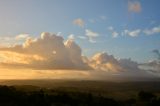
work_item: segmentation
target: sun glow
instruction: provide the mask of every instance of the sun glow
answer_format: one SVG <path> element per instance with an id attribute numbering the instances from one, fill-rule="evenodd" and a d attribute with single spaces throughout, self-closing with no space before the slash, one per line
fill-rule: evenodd
<path id="1" fill-rule="evenodd" d="M 0 59 L 0 61 L 4 63 L 16 63 L 29 64 L 31 61 L 36 60 L 45 60 L 43 58 L 37 55 L 31 55 L 23 54 L 12 52 L 5 51 L 1 51 L 0 54 L 1 61 Z"/>
<path id="2" fill-rule="evenodd" d="M 24 69 L 6 69 L 2 68 L 0 69 L 1 73 L 0 76 L 0 80 L 3 79 L 73 79 L 84 78 L 88 78 L 89 74 L 88 72 L 73 70 L 75 71 L 71 70 L 40 70 Z"/>

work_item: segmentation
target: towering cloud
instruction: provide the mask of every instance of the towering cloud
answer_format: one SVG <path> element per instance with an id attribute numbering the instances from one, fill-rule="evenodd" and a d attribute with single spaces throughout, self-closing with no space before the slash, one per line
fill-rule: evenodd
<path id="1" fill-rule="evenodd" d="M 81 53 L 81 49 L 73 40 L 69 40 L 64 43 L 66 44 L 63 43 L 63 39 L 61 36 L 57 36 L 54 34 L 52 34 L 44 32 L 45 33 L 42 33 L 40 38 L 35 39 L 29 38 L 25 41 L 23 45 L 18 45 L 11 47 L 0 48 L 1 55 L 0 55 L 5 61 L 1 62 L 3 63 L 3 65 L 11 66 L 15 65 L 20 66 L 31 68 L 40 69 L 89 69 L 89 65 L 88 67 L 87 64 L 83 63 Z M 14 60 L 10 58 L 14 57 Z M 12 54 L 12 56 L 9 55 Z"/>
<path id="2" fill-rule="evenodd" d="M 114 57 L 114 56 L 104 52 L 102 53 L 98 53 L 91 57 L 92 58 L 85 57 L 87 56 L 82 56 L 82 51 L 79 45 L 78 45 L 73 41 L 75 40 L 69 38 L 68 40 L 64 41 L 63 37 L 52 34 L 45 32 L 41 34 L 40 38 L 27 38 L 25 42 L 23 44 L 10 47 L 1 47 L 0 50 L 0 67 L 6 67 L 7 69 L 12 68 L 21 68 L 25 69 L 26 68 L 42 70 L 93 70 L 91 71 L 85 71 L 88 73 L 92 74 L 96 73 L 101 75 L 105 73 L 105 74 L 110 73 L 123 73 L 123 75 L 138 75 L 148 75 L 146 71 L 149 71 L 153 73 L 159 73 L 160 66 L 160 62 L 158 61 L 154 61 L 147 63 L 140 64 L 130 59 L 118 59 Z M 98 36 L 97 33 L 87 30 L 87 35 L 93 37 L 94 37 Z M 153 52 L 159 56 L 160 54 L 158 50 L 153 50 Z M 140 66 L 150 67 L 146 70 L 144 67 L 142 68 L 138 67 Z"/>

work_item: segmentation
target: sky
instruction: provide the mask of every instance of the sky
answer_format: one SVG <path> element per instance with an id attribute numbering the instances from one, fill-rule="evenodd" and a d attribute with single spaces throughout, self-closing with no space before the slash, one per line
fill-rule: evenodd
<path id="1" fill-rule="evenodd" d="M 16 0 L 13 1 L 9 0 L 0 0 L 0 7 L 0 61 L 1 67 L 7 67 L 7 71 L 13 68 L 27 68 L 39 70 L 39 65 L 45 66 L 40 68 L 45 70 L 66 69 L 91 70 L 116 71 L 120 72 L 126 70 L 141 70 L 141 76 L 144 70 L 150 73 L 160 73 L 160 14 L 159 8 L 160 0 L 86 0 Z M 6 73 L 0 76 L 7 75 Z"/>

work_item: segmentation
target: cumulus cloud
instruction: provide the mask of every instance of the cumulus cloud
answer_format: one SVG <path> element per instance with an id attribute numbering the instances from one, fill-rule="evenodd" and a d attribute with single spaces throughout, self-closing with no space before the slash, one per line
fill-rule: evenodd
<path id="1" fill-rule="evenodd" d="M 160 33 L 160 26 L 156 27 L 151 28 L 153 29 L 147 29 L 143 31 L 146 35 L 151 35 Z"/>
<path id="2" fill-rule="evenodd" d="M 137 13 L 141 12 L 142 8 L 141 7 L 141 3 L 138 1 L 129 1 L 128 4 L 128 11 L 131 12 Z"/>
<path id="3" fill-rule="evenodd" d="M 124 30 L 123 34 L 126 35 L 130 36 L 131 37 L 135 37 L 140 36 L 138 35 L 142 32 L 141 31 L 140 29 L 135 29 L 137 30 L 131 30 L 133 31 L 128 30 Z"/>
<path id="4" fill-rule="evenodd" d="M 91 59 L 89 63 L 89 64 L 93 69 L 98 70 L 109 71 L 114 72 L 121 71 L 121 67 L 118 65 L 118 61 L 111 55 L 109 55 L 106 53 L 98 53 L 94 55 Z"/>
<path id="5" fill-rule="evenodd" d="M 98 53 L 93 56 L 90 60 L 88 60 L 89 62 L 88 63 L 90 66 L 91 67 L 95 70 L 97 70 L 96 75 L 100 75 L 102 77 L 110 77 L 106 75 L 108 74 L 108 75 L 112 73 L 112 74 L 115 74 L 119 76 L 119 77 L 122 76 L 139 77 L 137 76 L 142 77 L 149 77 L 153 76 L 148 72 L 152 72 L 154 70 L 145 70 L 144 68 L 140 68 L 140 64 L 134 61 L 129 58 L 130 59 L 118 59 L 116 58 L 112 55 L 106 54 L 108 53 L 102 52 L 104 53 Z M 111 76 L 114 77 L 113 75 Z"/>
<path id="6" fill-rule="evenodd" d="M 27 68 L 39 70 L 90 70 L 95 71 L 96 74 L 105 73 L 105 74 L 110 73 L 122 73 L 128 75 L 137 75 L 135 74 L 142 75 L 148 75 L 147 73 L 148 71 L 154 73 L 159 72 L 160 66 L 160 62 L 156 61 L 148 63 L 140 64 L 130 59 L 118 59 L 114 57 L 114 56 L 104 52 L 95 54 L 95 55 L 90 58 L 86 57 L 87 56 L 82 56 L 82 51 L 79 45 L 76 44 L 74 40 L 69 38 L 68 40 L 64 41 L 63 37 L 52 34 L 45 32 L 44 31 L 39 38 L 27 38 L 25 42 L 23 44 L 15 45 L 11 47 L 1 47 L 0 50 L 0 68 L 8 68 L 6 69 L 13 68 L 20 68 L 27 69 Z M 91 31 L 92 32 L 89 31 L 87 35 L 90 36 L 95 37 L 99 36 L 97 34 Z M 146 72 L 146 68 L 142 68 L 138 67 L 142 65 L 146 67 L 146 66 L 151 67 Z M 157 50 L 153 50 L 153 52 L 159 55 L 159 51 Z"/>
<path id="7" fill-rule="evenodd" d="M 118 72 L 128 70 L 133 70 L 137 68 L 137 64 L 136 63 L 131 61 L 132 60 L 124 60 L 120 59 L 120 60 L 116 59 L 113 55 L 110 55 L 106 53 L 98 53 L 94 55 L 90 60 L 86 56 L 82 56 L 82 51 L 80 47 L 76 44 L 72 38 L 72 36 L 68 37 L 70 38 L 64 42 L 64 40 L 61 36 L 57 36 L 57 35 L 45 32 L 43 33 L 42 33 L 40 38 L 32 39 L 34 38 L 27 38 L 25 42 L 23 44 L 10 47 L 6 47 L 0 48 L 0 58 L 2 58 L 0 63 L 1 65 L 2 66 L 23 68 L 42 69 L 71 69 L 84 70 L 88 70 L 92 69 L 93 70 L 101 70 L 107 72 Z M 96 37 L 99 35 L 98 34 L 89 30 L 87 30 L 86 35 L 89 37 Z"/>
<path id="8" fill-rule="evenodd" d="M 16 45 L 12 47 L 8 47 L 0 48 L 1 55 L 0 56 L 3 60 L 7 60 L 0 63 L 4 65 L 2 66 L 21 66 L 29 68 L 40 69 L 89 69 L 90 67 L 82 61 L 81 50 L 79 46 L 72 40 L 70 39 L 65 42 L 64 44 L 63 39 L 63 38 L 54 34 L 46 33 L 42 33 L 40 38 L 35 39 L 29 38 L 22 44 L 24 45 Z M 14 58 L 14 59 L 12 58 L 13 56 Z"/>
<path id="9" fill-rule="evenodd" d="M 79 18 L 74 20 L 73 19 L 73 24 L 74 24 L 80 27 L 84 27 L 85 23 L 83 19 Z"/>
<path id="10" fill-rule="evenodd" d="M 96 41 L 94 39 L 100 35 L 96 32 L 91 31 L 93 30 L 86 29 L 85 32 L 85 34 L 88 38 L 91 43 L 96 43 Z"/>
<path id="11" fill-rule="evenodd" d="M 88 63 L 93 69 L 97 71 L 97 72 L 93 73 L 97 75 L 97 76 L 100 75 L 102 77 L 110 77 L 106 75 L 108 75 L 112 73 L 112 77 L 115 77 L 113 76 L 114 74 L 120 77 L 124 76 L 131 77 L 151 77 L 156 74 L 155 73 L 155 71 L 151 69 L 152 70 L 145 70 L 145 69 L 140 67 L 141 65 L 141 64 L 136 62 L 136 61 L 131 60 L 130 58 L 128 59 L 118 59 L 113 56 L 114 55 L 109 55 L 108 53 L 102 52 L 104 53 L 99 53 L 95 54 L 92 58 L 87 61 L 89 61 Z M 153 73 L 154 73 L 154 74 L 150 74 Z"/>
<path id="12" fill-rule="evenodd" d="M 112 55 L 106 54 L 108 53 L 102 52 L 104 53 L 98 53 L 93 56 L 90 61 L 89 64 L 92 68 L 96 70 L 100 70 L 112 72 L 126 72 L 130 71 L 131 72 L 141 71 L 143 70 L 139 69 L 139 64 L 137 62 L 133 61 L 130 59 L 118 59 L 116 58 Z"/>

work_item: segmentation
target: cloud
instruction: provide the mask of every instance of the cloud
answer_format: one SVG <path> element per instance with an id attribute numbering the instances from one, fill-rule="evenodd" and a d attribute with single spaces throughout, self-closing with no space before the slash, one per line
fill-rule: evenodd
<path id="1" fill-rule="evenodd" d="M 160 76 L 160 61 L 156 60 L 151 60 L 153 61 L 150 61 L 146 63 L 141 64 L 140 67 L 141 68 L 144 70 L 146 70 L 151 73 L 157 76 Z"/>
<path id="2" fill-rule="evenodd" d="M 15 39 L 18 40 L 24 40 L 28 38 L 29 36 L 29 34 L 20 34 L 16 36 Z"/>
<path id="3" fill-rule="evenodd" d="M 117 31 L 116 32 L 112 26 L 111 26 L 109 27 L 108 28 L 109 32 L 110 31 L 113 38 L 117 38 L 119 34 Z"/>
<path id="4" fill-rule="evenodd" d="M 75 35 L 74 34 L 70 34 L 68 37 L 68 39 L 74 40 L 75 39 Z"/>
<path id="5" fill-rule="evenodd" d="M 29 38 L 22 44 L 24 45 L 16 45 L 12 47 L 8 47 L 0 48 L 0 57 L 3 58 L 4 61 L 0 63 L 4 65 L 3 66 L 11 67 L 15 66 L 19 66 L 28 68 L 39 69 L 90 69 L 90 67 L 86 64 L 83 62 L 81 54 L 81 49 L 74 41 L 70 39 L 65 42 L 64 44 L 63 39 L 63 38 L 54 34 L 46 33 L 42 33 L 40 38 L 35 39 Z"/>
<path id="6" fill-rule="evenodd" d="M 130 59 L 119 59 L 118 62 L 121 67 L 122 67 L 124 71 L 134 71 L 132 72 L 136 71 L 140 71 L 139 66 L 139 64 L 138 63 L 134 61 L 129 58 Z"/>
<path id="7" fill-rule="evenodd" d="M 137 62 L 133 61 L 130 59 L 118 59 L 113 56 L 114 55 L 110 55 L 105 52 L 101 53 L 98 53 L 93 56 L 90 60 L 89 64 L 93 69 L 97 70 L 101 70 L 109 72 L 132 72 L 141 71 L 138 66 L 140 65 Z"/>
<path id="8" fill-rule="evenodd" d="M 149 70 L 149 71 L 142 68 L 140 68 L 140 64 L 134 61 L 129 58 L 130 59 L 118 59 L 116 58 L 112 55 L 106 54 L 108 53 L 102 52 L 104 53 L 98 53 L 93 56 L 89 61 L 88 59 L 88 64 L 96 71 L 98 71 L 93 74 L 96 74 L 95 77 L 99 75 L 100 75 L 101 78 L 99 79 L 103 79 L 104 77 L 110 77 L 106 75 L 108 75 L 113 74 L 110 76 L 115 77 L 112 75 L 117 74 L 120 78 L 120 76 L 123 77 L 125 76 L 130 77 L 149 77 L 153 76 L 148 72 L 150 72 L 154 70 Z M 108 78 L 104 78 L 106 79 Z"/>
<path id="9" fill-rule="evenodd" d="M 65 42 L 65 46 L 69 54 L 69 57 L 74 64 L 76 68 L 77 67 L 79 69 L 92 69 L 90 68 L 89 67 L 86 63 L 84 63 L 82 55 L 81 57 L 82 52 L 81 48 L 72 40 L 68 39 L 70 40 L 68 40 Z"/>
<path id="10" fill-rule="evenodd" d="M 132 75 L 134 76 L 139 75 L 146 76 L 150 74 L 146 72 L 158 73 L 160 68 L 160 63 L 159 61 L 155 61 L 151 63 L 146 63 L 140 64 L 130 59 L 118 59 L 112 55 L 110 55 L 106 52 L 98 53 L 89 58 L 85 56 L 82 56 L 82 51 L 79 45 L 76 44 L 74 40 L 69 38 L 68 40 L 64 41 L 63 37 L 52 34 L 45 32 L 44 31 L 39 38 L 27 38 L 25 42 L 22 44 L 15 45 L 11 47 L 1 47 L 0 50 L 0 68 L 13 69 L 19 69 L 24 68 L 22 69 L 42 70 L 73 70 L 91 70 L 95 72 L 84 71 L 88 73 L 87 74 L 87 75 L 98 74 L 100 75 L 109 73 L 113 73 L 125 75 Z M 91 31 L 88 31 L 88 36 L 97 37 L 98 35 Z M 138 67 L 143 65 L 150 67 L 149 71 L 144 68 L 140 68 Z M 155 50 L 153 52 L 157 54 L 158 53 L 159 55 L 159 51 Z"/>
<path id="11" fill-rule="evenodd" d="M 15 37 L 10 36 L 6 36 L 4 37 L 0 37 L 0 46 L 9 46 L 13 44 L 17 43 L 17 40 L 15 40 Z"/>
<path id="12" fill-rule="evenodd" d="M 124 30 L 123 34 L 126 35 L 130 36 L 131 37 L 135 37 L 140 36 L 138 35 L 142 32 L 141 31 L 140 29 L 135 29 L 137 30 L 131 30 L 133 31 L 128 30 Z"/>
<path id="13" fill-rule="evenodd" d="M 84 27 L 85 23 L 83 19 L 79 18 L 78 18 L 74 20 L 73 19 L 73 24 L 74 24 L 80 27 Z"/>
<path id="14" fill-rule="evenodd" d="M 87 37 L 85 36 L 78 36 L 79 39 L 87 39 Z"/>
<path id="15" fill-rule="evenodd" d="M 112 36 L 113 38 L 117 38 L 119 34 L 119 33 L 114 31 L 113 33 L 112 31 Z"/>
<path id="16" fill-rule="evenodd" d="M 153 74 L 159 75 L 160 77 L 160 53 L 158 49 L 154 49 L 152 52 L 157 56 L 157 59 L 149 61 L 150 62 L 144 63 L 143 63 L 140 65 L 142 69 L 147 70 Z"/>
<path id="17" fill-rule="evenodd" d="M 109 55 L 106 53 L 98 53 L 94 55 L 90 60 L 86 56 L 82 56 L 82 51 L 79 45 L 76 44 L 73 39 L 70 39 L 74 36 L 70 36 L 69 39 L 64 42 L 63 38 L 54 34 L 50 34 L 50 33 L 45 32 L 43 33 L 42 33 L 40 38 L 34 38 L 36 39 L 31 38 L 27 38 L 25 42 L 23 44 L 10 47 L 6 47 L 0 48 L 0 53 L 1 63 L 0 61 L 1 66 L 22 68 L 43 69 L 47 70 L 52 69 L 66 69 L 87 70 L 91 70 L 89 69 L 96 70 L 101 70 L 107 72 L 118 72 L 126 70 L 131 70 L 136 67 L 137 67 L 137 64 L 136 64 L 130 60 L 124 60 L 120 59 L 120 60 L 116 59 L 113 55 Z M 98 34 L 92 31 L 88 30 L 86 30 L 87 36 L 93 38 L 98 36 Z"/>
<path id="18" fill-rule="evenodd" d="M 105 53 L 98 53 L 93 56 L 90 61 L 89 64 L 92 68 L 96 70 L 109 71 L 114 72 L 121 71 L 121 67 L 118 65 L 118 61 L 111 55 L 108 55 L 108 54 L 104 52 Z"/>
<path id="19" fill-rule="evenodd" d="M 141 12 L 142 8 L 141 7 L 141 3 L 138 1 L 129 1 L 128 4 L 128 11 L 130 12 L 137 13 Z"/>
<path id="20" fill-rule="evenodd" d="M 143 31 L 146 35 L 151 35 L 160 33 L 160 26 L 156 27 L 151 28 L 153 29 L 147 29 Z"/>
<path id="21" fill-rule="evenodd" d="M 9 41 L 14 39 L 11 37 L 0 37 L 0 41 L 1 40 Z"/>
<path id="22" fill-rule="evenodd" d="M 88 40 L 92 43 L 95 43 L 97 41 L 93 40 L 100 35 L 96 32 L 91 31 L 93 30 L 86 29 L 85 31 L 85 35 L 90 39 Z"/>

